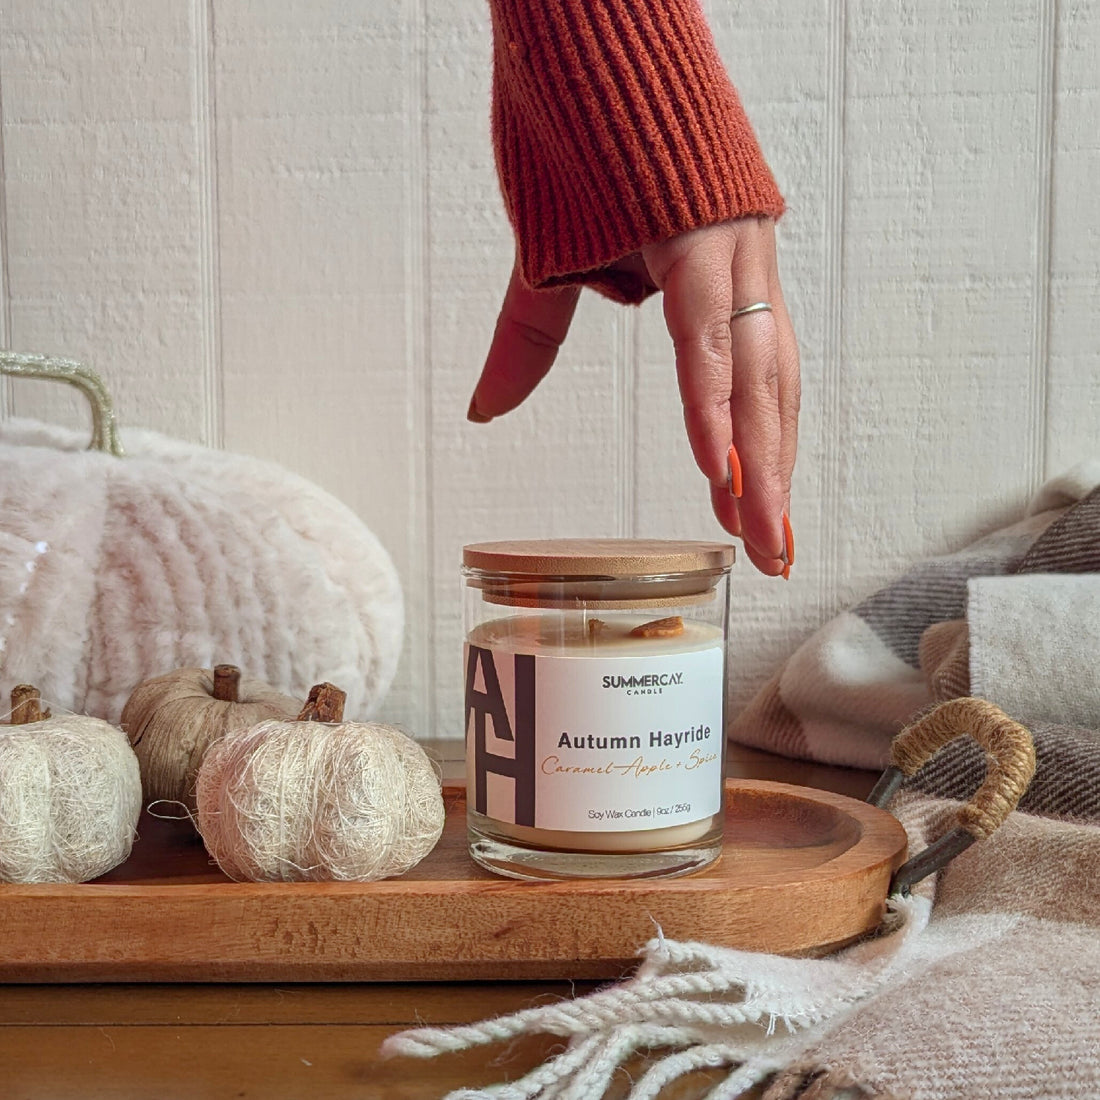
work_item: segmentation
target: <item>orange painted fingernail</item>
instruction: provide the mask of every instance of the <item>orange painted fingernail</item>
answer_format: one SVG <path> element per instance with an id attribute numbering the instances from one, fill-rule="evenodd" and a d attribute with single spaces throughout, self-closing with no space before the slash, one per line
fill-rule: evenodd
<path id="1" fill-rule="evenodd" d="M 476 394 L 471 400 L 468 408 L 467 417 L 468 421 L 475 423 L 487 423 L 494 419 L 481 413 L 476 404 Z"/>
<path id="2" fill-rule="evenodd" d="M 790 574 L 790 564 L 784 566 L 781 575 L 784 580 L 789 580 Z"/>
<path id="3" fill-rule="evenodd" d="M 782 520 L 784 539 L 784 554 L 783 558 L 786 569 L 784 573 L 785 577 L 789 572 L 789 568 L 794 564 L 795 558 L 795 551 L 793 531 L 788 514 L 785 511 L 782 516 Z"/>
<path id="4" fill-rule="evenodd" d="M 730 493 L 736 498 L 741 498 L 743 490 L 743 481 L 741 464 L 736 447 L 731 443 L 728 453 L 728 470 L 727 483 Z"/>

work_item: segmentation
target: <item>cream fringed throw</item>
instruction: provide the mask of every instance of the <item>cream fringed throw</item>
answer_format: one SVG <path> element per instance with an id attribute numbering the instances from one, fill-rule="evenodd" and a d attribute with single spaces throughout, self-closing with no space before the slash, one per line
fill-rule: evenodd
<path id="1" fill-rule="evenodd" d="M 786 755 L 868 767 L 884 766 L 893 734 L 932 702 L 969 693 L 984 695 L 1030 725 L 1039 767 L 1018 813 L 895 906 L 892 931 L 824 960 L 794 960 L 656 939 L 646 946 L 635 978 L 587 997 L 468 1027 L 405 1033 L 387 1042 L 389 1052 L 423 1057 L 538 1031 L 567 1037 L 568 1049 L 520 1081 L 490 1090 L 459 1090 L 452 1100 L 596 1100 L 632 1052 L 650 1050 L 649 1070 L 634 1079 L 630 1100 L 656 1100 L 663 1085 L 701 1066 L 723 1070 L 706 1100 L 728 1099 L 765 1080 L 764 1100 L 1057 1100 L 1100 1096 L 1100 684 L 1100 619 L 1087 613 L 1100 599 L 1100 473 L 1100 463 L 1081 467 L 1043 489 L 1022 521 L 955 555 L 927 562 L 821 630 L 800 649 L 731 730 L 734 737 Z M 892 808 L 908 829 L 913 852 L 950 827 L 960 804 L 980 783 L 986 762 L 971 742 L 953 742 L 918 774 Z"/>
<path id="2" fill-rule="evenodd" d="M 1016 813 L 989 839 L 971 847 L 939 877 L 931 919 L 920 937 L 923 962 L 899 968 L 884 988 L 850 1012 L 809 1033 L 764 1094 L 765 1100 L 838 1100 L 849 1095 L 876 1100 L 988 1100 L 1010 1096 L 1017 1100 L 1100 1097 L 1100 827 Z M 922 821 L 939 832 L 948 803 L 910 794 L 903 813 L 907 823 Z"/>
<path id="3" fill-rule="evenodd" d="M 770 1078 L 764 1100 L 965 1100 L 1086 1098 L 1100 1093 L 1100 828 L 1015 813 L 992 837 L 968 849 L 939 877 L 932 914 L 928 881 L 895 905 L 896 930 L 824 960 L 792 959 L 656 939 L 644 947 L 642 966 L 632 980 L 571 1002 L 539 1006 L 511 1017 L 450 1029 L 423 1029 L 390 1038 L 387 1052 L 424 1057 L 543 1031 L 569 1038 L 568 1050 L 516 1083 L 490 1090 L 458 1090 L 449 1100 L 597 1100 L 630 1054 L 650 1048 L 650 1069 L 635 1081 L 629 1100 L 656 1100 L 663 1085 L 700 1067 L 729 1067 L 706 1100 L 733 1098 L 753 1084 Z M 897 805 L 915 851 L 952 824 L 958 803 L 906 794 Z"/>

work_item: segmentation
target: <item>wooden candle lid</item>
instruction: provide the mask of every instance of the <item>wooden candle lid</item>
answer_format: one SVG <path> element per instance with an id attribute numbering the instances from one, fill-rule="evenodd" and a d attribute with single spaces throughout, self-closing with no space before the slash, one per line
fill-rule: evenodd
<path id="1" fill-rule="evenodd" d="M 470 586 L 480 588 L 487 602 L 521 606 L 592 607 L 669 606 L 711 599 L 718 579 L 728 571 L 735 558 L 735 547 L 726 543 L 666 540 L 615 539 L 556 539 L 487 542 L 467 545 L 463 551 L 463 562 Z"/>
<path id="2" fill-rule="evenodd" d="M 466 567 L 492 572 L 512 573 L 569 578 L 586 577 L 653 577 L 679 573 L 729 569 L 735 558 L 735 546 L 722 543 L 667 540 L 617 539 L 554 539 L 487 542 L 467 545 L 463 551 L 463 563 Z"/>

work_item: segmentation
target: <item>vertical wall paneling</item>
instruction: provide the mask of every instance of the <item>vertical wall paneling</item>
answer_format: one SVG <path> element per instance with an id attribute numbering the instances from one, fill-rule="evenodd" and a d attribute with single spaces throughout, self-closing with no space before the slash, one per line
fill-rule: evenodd
<path id="1" fill-rule="evenodd" d="M 10 302 L 6 167 L 4 136 L 4 72 L 0 64 L 0 348 L 11 348 L 13 344 Z M 11 379 L 5 376 L 0 379 L 0 420 L 9 415 L 12 405 L 12 392 Z M 6 33 L 6 13 L 0 9 L 0 40 Z"/>
<path id="2" fill-rule="evenodd" d="M 1054 103 L 1057 0 L 1043 0 L 1039 7 L 1036 46 L 1036 82 L 1034 194 L 1034 277 L 1032 349 L 1030 369 L 1031 383 L 1027 404 L 1032 418 L 1029 433 L 1029 456 L 1032 487 L 1037 488 L 1046 477 L 1048 442 L 1049 341 L 1050 313 L 1051 243 Z"/>
<path id="3" fill-rule="evenodd" d="M 406 11 L 400 6 L 351 4 L 338 0 L 305 5 L 289 0 L 215 0 L 213 20 L 217 117 L 216 151 L 225 441 L 230 448 L 277 460 L 338 496 L 360 516 L 395 557 L 406 592 L 416 590 L 410 530 L 409 465 L 417 443 L 410 436 L 406 295 L 408 171 Z M 405 722 L 422 687 L 405 678 L 407 666 L 385 703 L 385 717 Z"/>
<path id="4" fill-rule="evenodd" d="M 1042 9 L 1029 0 L 1012 0 L 982 13 L 967 0 L 905 0 L 885 5 L 873 0 L 849 0 L 845 145 L 843 405 L 833 430 L 839 433 L 841 462 L 836 471 L 843 504 L 836 526 L 843 602 L 856 598 L 906 568 L 912 560 L 961 545 L 1019 510 L 1032 481 L 1034 428 L 1032 408 L 1036 237 L 1035 192 L 1039 99 L 1036 43 L 1041 34 Z"/>
<path id="5" fill-rule="evenodd" d="M 114 392 L 121 423 L 156 428 L 193 440 L 203 437 L 202 321 L 205 292 L 201 278 L 199 197 L 195 108 L 195 30 L 190 3 L 148 4 L 138 0 L 90 0 L 87 4 L 5 3 L 4 34 L 0 38 L 10 330 L 22 350 L 62 354 L 88 360 L 99 369 Z M 14 412 L 86 425 L 89 416 L 78 400 L 45 383 L 20 381 L 15 386 Z"/>
<path id="6" fill-rule="evenodd" d="M 798 458 L 792 492 L 792 520 L 797 540 L 797 562 L 789 582 L 761 577 L 743 556 L 735 567 L 732 588 L 731 643 L 731 704 L 735 709 L 747 701 L 802 638 L 835 611 L 835 552 L 830 549 L 837 495 L 833 478 L 838 446 L 829 405 L 839 403 L 840 357 L 836 336 L 842 287 L 839 281 L 843 102 L 843 9 L 841 0 L 778 0 L 762 3 L 711 3 L 709 13 L 717 44 L 788 204 L 776 234 L 782 286 L 800 346 L 803 396 Z M 670 349 L 663 332 L 658 302 L 646 319 L 650 334 L 643 343 L 645 388 L 640 431 L 648 439 L 659 438 L 678 473 L 674 482 L 667 468 L 649 466 L 639 493 L 639 509 L 671 536 L 725 537 L 711 515 L 706 487 L 687 450 L 682 423 L 668 402 L 676 400 Z"/>
<path id="7" fill-rule="evenodd" d="M 845 118 L 847 39 L 847 0 L 828 0 L 828 56 L 825 159 L 826 169 L 824 200 L 826 254 L 822 289 L 824 318 L 821 364 L 821 419 L 824 426 L 819 480 L 821 507 L 820 542 L 818 552 L 825 567 L 821 571 L 816 600 L 819 621 L 825 622 L 838 608 L 840 586 L 841 495 L 839 481 L 831 472 L 840 469 L 844 442 L 840 434 L 826 426 L 840 424 L 843 401 L 844 292 L 845 189 Z"/>
<path id="8" fill-rule="evenodd" d="M 620 509 L 615 473 L 620 448 L 615 388 L 619 370 L 618 308 L 590 294 L 583 294 L 568 338 L 552 370 L 521 408 L 486 425 L 466 422 L 467 407 L 486 354 L 508 280 L 513 248 L 495 175 L 490 135 L 491 31 L 487 5 L 478 0 L 446 4 L 433 0 L 428 9 L 428 94 L 431 338 L 434 540 L 432 622 L 436 666 L 435 731 L 440 737 L 461 735 L 461 620 L 459 571 L 462 544 L 489 539 L 616 534 Z"/>
<path id="9" fill-rule="evenodd" d="M 1095 183 L 1100 176 L 1100 7 L 1100 0 L 1061 0 L 1057 5 L 1056 54 L 1052 173 L 1050 389 L 1047 405 L 1047 471 L 1053 477 L 1083 459 L 1100 457 L 1100 213 Z"/>
<path id="10" fill-rule="evenodd" d="M 496 183 L 489 130 L 491 33 L 485 0 L 404 0 L 395 6 L 335 0 L 10 1 L 0 4 L 0 344 L 89 359 L 115 392 L 121 421 L 275 460 L 333 492 L 359 514 L 392 554 L 406 590 L 408 631 L 400 671 L 380 714 L 422 736 L 461 737 L 461 545 L 482 539 L 592 535 L 722 539 L 684 434 L 671 347 L 658 298 L 626 310 L 586 292 L 555 368 L 521 409 L 484 426 L 465 420 L 512 265 L 512 239 Z M 792 503 L 799 557 L 789 583 L 762 578 L 742 559 L 735 568 L 731 636 L 732 706 L 742 705 L 809 631 L 925 556 L 953 549 L 1017 514 L 1037 482 L 1099 452 L 1100 378 L 1100 0 L 703 0 L 715 38 L 788 201 L 778 232 L 780 273 L 802 352 L 803 407 Z M 65 387 L 0 382 L 0 413 L 86 425 L 88 415 Z"/>
<path id="11" fill-rule="evenodd" d="M 639 332 L 638 311 L 630 309 L 619 311 L 616 318 L 616 337 L 613 368 L 615 376 L 613 395 L 615 406 L 615 427 L 617 442 L 614 481 L 618 491 L 615 533 L 618 537 L 635 537 L 636 523 L 635 473 L 638 457 L 636 427 L 637 410 L 636 395 Z"/>
<path id="12" fill-rule="evenodd" d="M 406 708 L 408 727 L 414 731 L 430 731 L 432 719 L 430 695 L 417 687 L 436 684 L 435 651 L 431 643 L 433 614 L 433 507 L 434 444 L 432 396 L 430 261 L 428 201 L 427 56 L 428 52 L 426 0 L 406 0 L 405 42 L 407 86 L 405 116 L 406 162 L 405 213 L 406 226 L 405 245 L 406 280 L 405 301 L 406 351 L 406 375 L 408 382 L 409 455 L 407 493 L 409 501 L 409 556 L 406 592 L 406 639 L 400 681 L 408 686 Z"/>
<path id="13" fill-rule="evenodd" d="M 202 323 L 201 338 L 203 410 L 203 442 L 212 447 L 222 447 L 224 443 L 222 415 L 224 392 L 222 384 L 218 220 L 217 205 L 215 58 L 214 53 L 213 0 L 191 0 L 195 66 L 194 83 L 194 111 L 196 144 L 197 190 L 199 206 L 199 235 Z"/>
<path id="14" fill-rule="evenodd" d="M 428 0 L 425 11 L 427 236 L 429 247 L 426 295 L 432 304 L 427 348 L 432 376 L 431 421 L 433 425 L 431 523 L 434 534 L 429 571 L 432 579 L 428 593 L 435 678 L 431 722 L 437 736 L 461 737 L 463 724 L 461 709 L 461 546 L 467 542 L 518 535 L 507 527 L 522 508 L 522 487 L 530 475 L 524 446 L 515 434 L 517 413 L 487 425 L 469 424 L 465 415 L 491 334 L 510 269 L 511 237 L 501 209 L 492 162 L 489 129 L 491 40 L 487 5 L 460 3 L 445 5 Z M 511 441 L 502 453 L 501 436 Z"/>

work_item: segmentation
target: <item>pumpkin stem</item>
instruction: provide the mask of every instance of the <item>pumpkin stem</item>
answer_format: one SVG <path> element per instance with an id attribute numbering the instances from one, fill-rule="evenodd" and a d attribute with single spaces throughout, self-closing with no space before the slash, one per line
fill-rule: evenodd
<path id="1" fill-rule="evenodd" d="M 346 693 L 330 683 L 326 682 L 311 688 L 307 701 L 298 717 L 297 721 L 313 721 L 329 723 L 338 723 L 342 721 L 344 705 L 346 700 Z"/>
<path id="2" fill-rule="evenodd" d="M 218 664 L 213 671 L 213 689 L 212 694 L 214 699 L 236 703 L 239 699 L 239 687 L 241 676 L 241 670 L 236 666 L 229 664 Z"/>
<path id="3" fill-rule="evenodd" d="M 42 711 L 41 706 L 41 699 L 39 689 L 27 683 L 15 686 L 11 693 L 12 710 L 10 720 L 10 725 L 23 725 L 35 723 L 50 718 L 50 710 Z"/>

